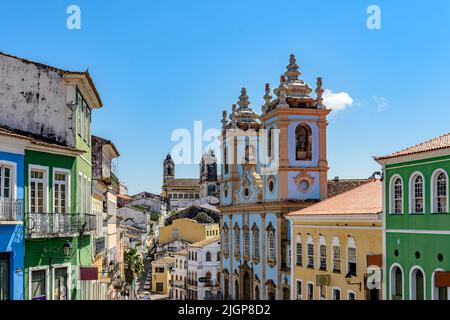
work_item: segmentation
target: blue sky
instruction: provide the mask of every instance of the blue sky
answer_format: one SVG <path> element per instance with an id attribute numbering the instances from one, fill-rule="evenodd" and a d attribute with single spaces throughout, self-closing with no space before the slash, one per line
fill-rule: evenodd
<path id="1" fill-rule="evenodd" d="M 328 145 L 329 177 L 366 177 L 379 168 L 370 156 L 388 153 L 449 132 L 450 22 L 450 1 L 443 1 L 378 1 L 233 1 L 199 1 L 132 1 L 43 0 L 39 1 L 2 1 L 0 5 L 0 51 L 60 67 L 75 70 L 89 69 L 104 102 L 104 108 L 93 114 L 94 134 L 113 140 L 122 154 L 119 163 L 120 177 L 128 186 L 132 194 L 143 190 L 160 193 L 162 172 L 161 164 L 165 154 L 175 145 L 169 138 L 176 127 L 193 130 L 194 120 L 202 120 L 204 129 L 220 126 L 221 110 L 229 110 L 239 95 L 241 86 L 246 86 L 254 109 L 260 110 L 265 83 L 278 84 L 280 74 L 284 72 L 290 53 L 295 53 L 302 72 L 302 77 L 314 88 L 316 76 L 323 76 L 324 87 L 336 92 L 347 92 L 353 100 L 353 104 L 331 114 L 328 129 Z M 66 9 L 71 3 L 81 7 L 81 30 L 66 29 Z M 366 8 L 374 3 L 381 8 L 381 30 L 369 30 L 366 26 Z M 176 170 L 179 177 L 198 176 L 197 166 L 180 166 Z"/>

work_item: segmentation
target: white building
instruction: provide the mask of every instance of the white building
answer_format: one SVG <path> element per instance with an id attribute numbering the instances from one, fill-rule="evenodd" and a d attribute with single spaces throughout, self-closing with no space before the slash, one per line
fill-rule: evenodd
<path id="1" fill-rule="evenodd" d="M 187 272 L 187 258 L 186 260 L 187 253 L 187 249 L 185 249 L 180 251 L 173 254 L 174 260 L 174 266 L 171 272 L 171 298 L 174 300 L 186 300 Z"/>
<path id="2" fill-rule="evenodd" d="M 204 300 L 216 298 L 220 288 L 220 236 L 204 240 L 187 246 L 187 252 L 187 297 L 188 300 Z"/>

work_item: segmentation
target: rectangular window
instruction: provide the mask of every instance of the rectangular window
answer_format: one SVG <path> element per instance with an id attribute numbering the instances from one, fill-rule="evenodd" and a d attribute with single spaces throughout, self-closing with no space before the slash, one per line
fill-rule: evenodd
<path id="1" fill-rule="evenodd" d="M 10 258 L 9 253 L 0 253 L 0 301 L 9 300 L 10 300 Z"/>
<path id="2" fill-rule="evenodd" d="M 82 131 L 82 115 L 83 114 L 82 107 L 82 99 L 81 95 L 77 90 L 77 132 L 81 137 Z"/>
<path id="3" fill-rule="evenodd" d="M 320 300 L 326 300 L 327 298 L 327 287 L 325 286 L 320 286 L 319 288 L 320 296 Z"/>
<path id="4" fill-rule="evenodd" d="M 68 300 L 68 274 L 67 267 L 62 267 L 60 268 L 55 268 L 54 271 L 54 294 L 53 299 L 56 300 Z"/>
<path id="5" fill-rule="evenodd" d="M 341 250 L 340 246 L 333 246 L 333 271 L 336 272 L 341 272 Z"/>
<path id="6" fill-rule="evenodd" d="M 308 244 L 307 247 L 307 267 L 310 268 L 314 268 L 314 245 L 312 244 Z"/>
<path id="7" fill-rule="evenodd" d="M 308 301 L 309 300 L 314 300 L 314 285 L 312 283 L 308 283 L 307 286 Z"/>
<path id="8" fill-rule="evenodd" d="M 90 109 L 86 106 L 86 121 L 87 125 L 86 132 L 86 140 L 89 146 L 91 143 L 91 113 Z"/>
<path id="9" fill-rule="evenodd" d="M 47 293 L 46 271 L 46 270 L 35 270 L 31 272 L 31 300 L 48 300 Z"/>
<path id="10" fill-rule="evenodd" d="M 319 248 L 319 254 L 320 254 L 319 258 L 320 266 L 319 265 L 320 270 L 326 270 L 327 268 L 326 245 L 320 245 Z"/>
<path id="11" fill-rule="evenodd" d="M 67 180 L 68 178 L 66 173 L 59 172 L 55 172 L 53 180 L 54 180 L 54 188 L 53 186 L 54 194 L 54 213 L 67 213 L 67 204 L 68 188 L 68 184 Z"/>
<path id="12" fill-rule="evenodd" d="M 88 177 L 84 176 L 84 202 L 83 209 L 84 209 L 83 213 L 88 213 L 89 204 L 88 203 L 89 196 L 88 189 L 88 183 L 87 178 Z"/>
<path id="13" fill-rule="evenodd" d="M 302 282 L 297 280 L 296 284 L 297 292 L 297 300 L 302 300 Z"/>
<path id="14" fill-rule="evenodd" d="M 348 292 L 348 300 L 356 300 L 356 294 L 353 292 Z"/>
<path id="15" fill-rule="evenodd" d="M 0 165 L 0 199 L 10 199 L 11 197 L 11 170 L 9 167 Z"/>
<path id="16" fill-rule="evenodd" d="M 333 291 L 333 300 L 337 300 L 337 301 L 341 300 L 341 290 L 337 288 L 334 288 Z"/>
<path id="17" fill-rule="evenodd" d="M 31 213 L 44 213 L 44 171 L 38 170 L 31 170 L 30 175 L 30 209 Z"/>
<path id="18" fill-rule="evenodd" d="M 298 266 L 302 266 L 302 253 L 303 255 L 302 248 L 302 244 L 301 242 L 297 242 L 296 247 L 296 265 Z"/>
<path id="19" fill-rule="evenodd" d="M 92 184 L 90 179 L 88 179 L 87 182 L 87 211 L 90 215 L 92 212 L 92 192 L 91 187 L 92 189 Z"/>
<path id="20" fill-rule="evenodd" d="M 78 191 L 77 193 L 78 201 L 78 209 L 79 213 L 82 213 L 83 211 L 82 204 L 83 206 L 83 197 L 82 193 L 83 187 L 82 185 L 83 181 L 81 173 L 79 173 L 78 178 L 78 183 L 77 187 Z"/>
<path id="21" fill-rule="evenodd" d="M 357 267 L 356 252 L 356 248 L 348 248 L 348 271 L 351 275 L 356 276 L 357 272 Z"/>

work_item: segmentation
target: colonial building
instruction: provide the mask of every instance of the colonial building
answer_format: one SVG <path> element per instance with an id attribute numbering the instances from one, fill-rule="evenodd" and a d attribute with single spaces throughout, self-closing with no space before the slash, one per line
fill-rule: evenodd
<path id="1" fill-rule="evenodd" d="M 329 185 L 335 193 L 358 185 L 360 181 L 347 183 L 338 179 L 329 183 L 327 179 L 328 165 L 326 153 L 326 138 L 327 116 L 331 110 L 325 107 L 322 97 L 323 91 L 321 78 L 317 78 L 316 98 L 311 97 L 311 89 L 304 81 L 299 79 L 300 72 L 294 55 L 291 55 L 287 70 L 281 77 L 279 86 L 274 89 L 275 99 L 271 96 L 269 83 L 266 86 L 261 116 L 250 107 L 250 102 L 245 88 L 242 89 L 237 105 L 233 105 L 231 114 L 228 120 L 226 111 L 223 112 L 222 125 L 222 166 L 220 184 L 220 198 L 222 246 L 222 291 L 225 299 L 290 299 L 291 275 L 289 260 L 291 237 L 288 221 L 284 218 L 287 213 L 305 208 L 311 204 L 327 198 Z"/>
<path id="2" fill-rule="evenodd" d="M 289 214 L 291 239 L 291 271 L 292 275 L 291 300 L 381 300 L 381 277 L 371 282 L 370 289 L 367 285 L 366 276 L 369 272 L 369 267 L 379 269 L 374 271 L 381 275 L 380 271 L 382 258 L 382 181 L 374 180 L 363 185 L 300 210 Z"/>
<path id="3" fill-rule="evenodd" d="M 170 288 L 170 277 L 171 271 L 173 267 L 174 259 L 172 256 L 165 256 L 156 260 L 151 263 L 152 269 L 152 283 L 151 292 L 155 293 L 169 296 Z"/>
<path id="4" fill-rule="evenodd" d="M 220 290 L 220 236 L 217 235 L 189 245 L 188 244 L 186 257 L 187 261 L 187 300 L 204 300 L 217 299 Z"/>
<path id="5" fill-rule="evenodd" d="M 173 241 L 179 240 L 183 240 L 192 243 L 198 242 L 207 239 L 219 236 L 219 224 L 213 223 L 200 223 L 194 220 L 186 218 L 181 218 L 173 221 L 170 225 L 163 227 L 159 228 L 159 236 L 158 240 L 160 246 Z"/>
<path id="6" fill-rule="evenodd" d="M 0 127 L 0 300 L 20 300 L 24 299 L 23 292 L 24 246 L 23 233 L 24 235 L 23 220 L 24 178 L 24 165 L 25 145 L 29 143 L 31 139 Z"/>
<path id="7" fill-rule="evenodd" d="M 219 200 L 215 200 L 218 187 L 217 176 L 217 160 L 212 150 L 211 150 L 202 156 L 199 168 L 199 179 L 183 178 L 175 178 L 175 164 L 170 154 L 169 153 L 163 163 L 163 180 L 162 193 L 161 195 L 169 199 L 170 206 L 170 210 L 175 211 L 189 206 L 194 203 L 199 204 L 207 202 L 217 204 Z"/>
<path id="8" fill-rule="evenodd" d="M 0 125 L 6 127 L 15 132 L 29 137 L 31 143 L 25 147 L 24 168 L 25 246 L 24 275 L 24 299 L 88 299 L 92 292 L 91 280 L 97 277 L 97 273 L 92 271 L 91 233 L 96 229 L 95 218 L 91 214 L 91 111 L 103 107 L 98 93 L 88 72 L 73 72 L 4 54 L 0 54 L 0 68 L 2 72 L 0 83 L 1 98 L 0 103 Z"/>
<path id="9" fill-rule="evenodd" d="M 186 249 L 173 253 L 174 262 L 174 266 L 171 272 L 171 296 L 170 296 L 172 300 L 186 300 L 187 296 L 186 294 L 187 284 L 187 249 Z"/>
<path id="10" fill-rule="evenodd" d="M 449 184 L 450 160 L 450 133 L 388 155 L 376 157 L 376 161 L 383 166 L 384 186 L 383 200 L 384 222 L 385 233 L 383 237 L 385 274 L 384 281 L 386 300 L 448 300 L 450 283 L 450 246 Z"/>
<path id="11" fill-rule="evenodd" d="M 94 284 L 94 298 L 97 300 L 104 300 L 111 299 L 117 295 L 112 286 L 112 280 L 120 275 L 116 272 L 121 268 L 114 268 L 118 262 L 116 229 L 117 203 L 117 192 L 119 187 L 116 168 L 114 160 L 118 158 L 120 155 L 115 145 L 109 140 L 96 136 L 92 136 L 92 184 L 93 188 L 92 202 L 93 212 L 96 217 L 96 229 L 94 242 L 94 264 L 98 269 L 100 277 Z"/>

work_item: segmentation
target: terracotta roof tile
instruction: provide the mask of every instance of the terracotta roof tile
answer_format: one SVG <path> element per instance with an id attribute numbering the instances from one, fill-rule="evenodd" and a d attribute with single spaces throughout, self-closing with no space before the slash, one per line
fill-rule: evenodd
<path id="1" fill-rule="evenodd" d="M 379 160 L 402 156 L 407 155 L 423 152 L 431 151 L 450 147 L 450 133 L 447 133 L 436 138 L 423 142 L 411 147 L 383 156 L 375 157 L 374 156 L 375 160 Z"/>
<path id="2" fill-rule="evenodd" d="M 334 180 L 328 180 L 327 186 L 327 190 L 328 198 L 330 198 L 337 195 L 355 188 L 367 183 L 371 181 L 370 179 L 336 179 Z"/>
<path id="3" fill-rule="evenodd" d="M 311 214 L 324 215 L 370 214 L 377 214 L 382 212 L 382 182 L 378 180 L 374 180 L 360 186 L 312 205 L 301 210 L 289 213 L 288 216 L 307 215 Z"/>
<path id="4" fill-rule="evenodd" d="M 212 243 L 217 242 L 215 241 L 220 241 L 220 236 L 216 236 L 214 237 L 205 239 L 195 243 L 189 245 L 189 247 L 203 247 Z"/>

